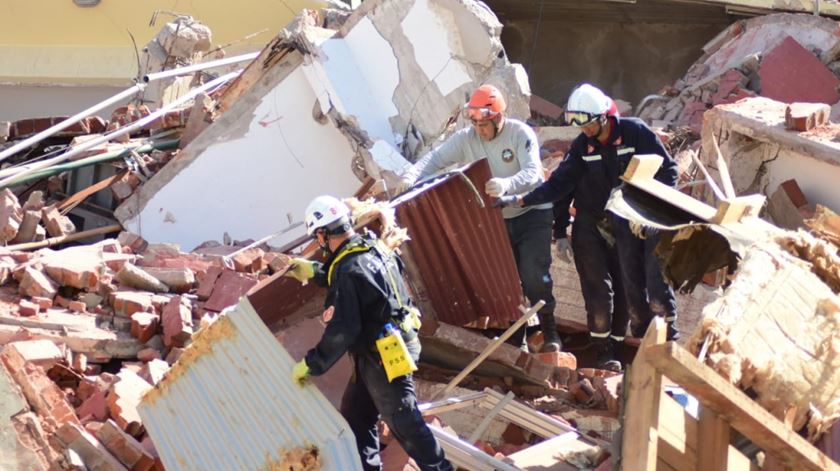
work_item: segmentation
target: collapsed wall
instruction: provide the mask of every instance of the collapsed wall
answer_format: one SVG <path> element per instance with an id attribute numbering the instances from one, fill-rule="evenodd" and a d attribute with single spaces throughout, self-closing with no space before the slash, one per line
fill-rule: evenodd
<path id="1" fill-rule="evenodd" d="M 212 122 L 168 165 L 118 208 L 115 215 L 126 228 L 142 234 L 149 242 L 175 242 L 189 249 L 206 240 L 219 240 L 226 231 L 234 239 L 258 238 L 290 228 L 271 243 L 280 246 L 303 235 L 303 227 L 292 227 L 301 220 L 306 203 L 319 194 L 330 193 L 345 197 L 354 194 L 368 177 L 390 179 L 460 122 L 460 110 L 467 96 L 479 82 L 492 82 L 506 93 L 510 116 L 527 118 L 529 89 L 522 67 L 508 63 L 499 40 L 501 25 L 485 5 L 471 0 L 402 0 L 366 2 L 349 16 L 337 30 L 325 28 L 318 12 L 305 11 L 266 48 L 214 106 L 222 112 L 208 117 Z"/>

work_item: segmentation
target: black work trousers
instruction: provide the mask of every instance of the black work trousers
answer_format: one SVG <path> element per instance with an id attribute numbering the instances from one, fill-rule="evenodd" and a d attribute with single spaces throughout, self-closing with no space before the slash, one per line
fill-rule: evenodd
<path id="1" fill-rule="evenodd" d="M 645 238 L 643 239 L 633 234 L 627 220 L 611 214 L 610 218 L 611 226 L 615 238 L 628 306 L 631 333 L 635 337 L 643 337 L 654 316 L 661 316 L 668 322 L 675 322 L 677 315 L 676 299 L 672 287 L 665 281 L 659 259 L 655 256 L 654 251 L 660 239 L 659 231 L 649 228 L 645 228 Z"/>
<path id="2" fill-rule="evenodd" d="M 614 243 L 611 247 L 601 234 L 597 226 L 598 219 L 579 213 L 573 222 L 571 242 L 576 269 L 578 273 L 587 316 L 587 322 L 590 334 L 593 339 L 606 339 L 611 336 L 615 341 L 622 341 L 626 334 L 628 322 L 628 311 L 617 250 Z"/>
<path id="3" fill-rule="evenodd" d="M 384 368 L 381 364 L 378 353 L 367 353 L 350 355 L 354 366 L 354 373 L 344 393 L 340 410 L 355 435 L 363 470 L 369 471 L 381 471 L 380 446 L 377 424 L 380 418 L 386 423 L 396 439 L 421 470 L 448 471 L 453 470 L 453 466 L 445 459 L 443 451 L 426 423 L 417 407 L 414 385 L 411 375 L 395 379 L 389 383 Z M 414 356 L 419 356 L 419 339 L 407 343 Z"/>
<path id="4" fill-rule="evenodd" d="M 525 296 L 532 305 L 541 300 L 545 300 L 545 305 L 540 309 L 539 314 L 549 314 L 553 315 L 556 303 L 552 292 L 553 288 L 553 283 L 550 272 L 551 262 L 551 244 L 553 221 L 554 217 L 552 209 L 533 209 L 521 215 L 504 221 L 507 229 L 523 290 Z M 509 343 L 519 345 L 523 343 L 526 331 L 525 326 L 511 336 Z"/>

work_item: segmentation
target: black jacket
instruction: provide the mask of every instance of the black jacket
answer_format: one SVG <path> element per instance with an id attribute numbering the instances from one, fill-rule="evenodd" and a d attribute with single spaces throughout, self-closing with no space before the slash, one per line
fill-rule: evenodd
<path id="1" fill-rule="evenodd" d="M 567 155 L 547 181 L 523 197 L 523 202 L 525 206 L 561 201 L 555 209 L 555 235 L 564 234 L 569 223 L 568 202 L 570 198 L 574 198 L 577 217 L 590 217 L 600 220 L 604 215 L 605 206 L 612 190 L 621 184 L 620 178 L 634 154 L 658 154 L 664 158 L 663 164 L 655 175 L 656 179 L 672 187 L 677 183 L 678 171 L 676 163 L 668 153 L 661 141 L 644 122 L 636 118 L 613 118 L 613 126 L 607 144 L 602 145 L 596 138 L 589 139 L 583 132 L 574 140 Z"/>
<path id="2" fill-rule="evenodd" d="M 403 320 L 405 313 L 403 307 L 411 303 L 407 290 L 402 278 L 403 264 L 395 254 L 387 254 L 377 246 L 375 241 L 356 234 L 345 241 L 324 264 L 318 267 L 314 281 L 320 285 L 329 287 L 324 307 L 334 306 L 334 312 L 319 343 L 305 355 L 305 359 L 311 374 L 316 376 L 324 373 L 346 352 L 357 354 L 373 351 L 376 340 L 389 320 Z"/>

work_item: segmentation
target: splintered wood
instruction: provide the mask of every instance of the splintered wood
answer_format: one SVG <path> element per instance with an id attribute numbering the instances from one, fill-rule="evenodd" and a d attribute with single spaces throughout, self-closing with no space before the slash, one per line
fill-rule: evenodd
<path id="1" fill-rule="evenodd" d="M 756 393 L 755 401 L 797 431 L 807 425 L 807 438 L 812 442 L 840 416 L 840 337 L 840 299 L 824 280 L 831 281 L 831 264 L 837 265 L 836 251 L 825 250 L 830 246 L 802 232 L 788 233 L 776 241 L 758 244 L 747 250 L 732 284 L 723 297 L 706 307 L 702 325 L 688 342 L 698 352 L 708 341 L 707 363 L 733 384 Z"/>

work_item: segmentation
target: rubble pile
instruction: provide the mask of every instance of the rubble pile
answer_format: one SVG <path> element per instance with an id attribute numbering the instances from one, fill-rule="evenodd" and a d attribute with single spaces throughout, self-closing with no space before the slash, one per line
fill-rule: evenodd
<path id="1" fill-rule="evenodd" d="M 837 21 L 817 16 L 790 14 L 774 14 L 738 21 L 722 32 L 703 48 L 705 54 L 689 68 L 684 77 L 660 92 L 660 96 L 642 104 L 639 116 L 657 128 L 688 127 L 699 137 L 705 111 L 717 105 L 733 103 L 747 97 L 761 96 L 788 103 L 798 102 L 836 104 L 840 98 L 837 91 L 840 69 L 840 43 L 836 37 Z"/>
<path id="2" fill-rule="evenodd" d="M 0 316 L 0 343 L 5 344 L 0 357 L 8 373 L 36 415 L 28 417 L 39 425 L 31 429 L 42 434 L 35 439 L 46 463 L 72 461 L 73 453 L 78 453 L 86 464 L 110 462 L 118 469 L 156 469 L 154 448 L 146 437 L 135 408 L 144 391 L 156 384 L 189 344 L 200 322 L 214 317 L 226 307 L 237 302 L 259 279 L 287 267 L 287 257 L 261 248 L 207 243 L 192 253 L 182 253 L 173 245 L 148 245 L 139 236 L 123 232 L 119 237 L 90 245 L 54 250 L 48 248 L 33 252 L 6 252 L 0 255 L 4 276 L 2 289 L 4 310 Z"/>

